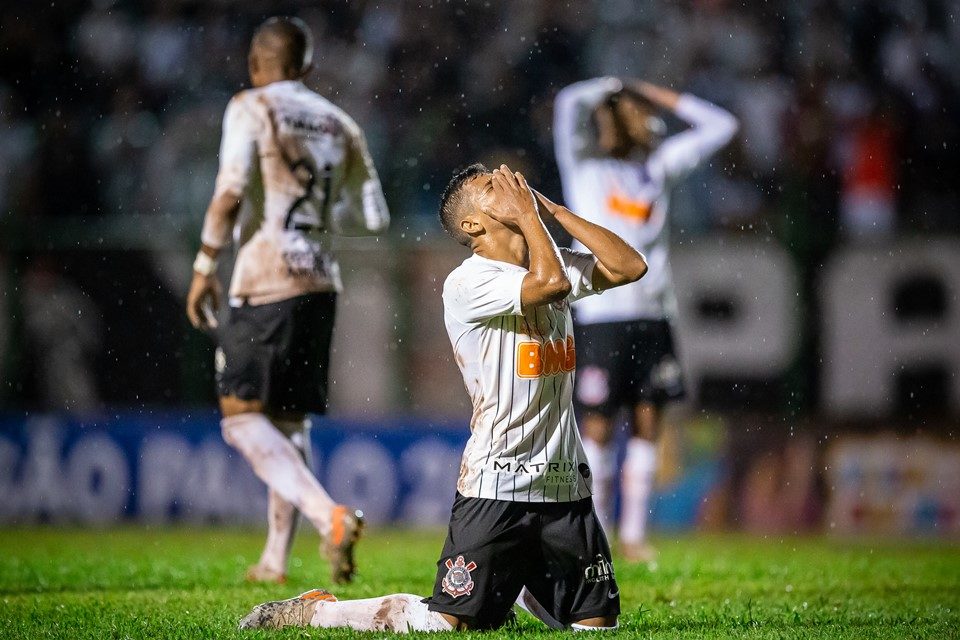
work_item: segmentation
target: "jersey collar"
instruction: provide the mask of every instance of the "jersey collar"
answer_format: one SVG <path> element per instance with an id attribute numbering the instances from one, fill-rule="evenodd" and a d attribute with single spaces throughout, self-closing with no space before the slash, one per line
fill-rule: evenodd
<path id="1" fill-rule="evenodd" d="M 526 268 L 512 263 L 487 258 L 476 253 L 474 253 L 468 260 L 473 260 L 482 263 L 486 263 L 507 269 L 521 271 L 529 271 Z"/>

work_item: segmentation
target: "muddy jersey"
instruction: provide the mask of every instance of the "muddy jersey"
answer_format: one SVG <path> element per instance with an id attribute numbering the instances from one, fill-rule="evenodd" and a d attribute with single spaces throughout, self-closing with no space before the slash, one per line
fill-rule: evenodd
<path id="1" fill-rule="evenodd" d="M 522 308 L 521 290 L 526 268 L 473 255 L 452 272 L 443 284 L 444 322 L 472 404 L 471 434 L 462 457 L 457 490 L 463 496 L 525 502 L 567 502 L 591 496 L 591 482 L 572 407 L 576 353 L 570 303 L 594 293 L 591 280 L 596 258 L 592 255 L 561 248 L 563 262 L 572 288 L 568 298 L 553 304 Z"/>
<path id="2" fill-rule="evenodd" d="M 667 138 L 644 160 L 622 160 L 603 155 L 596 147 L 596 133 L 591 121 L 593 111 L 602 100 L 622 86 L 615 78 L 599 78 L 573 84 L 563 89 L 556 97 L 554 123 L 555 149 L 567 206 L 579 215 L 614 232 L 646 256 L 649 269 L 645 278 L 612 290 L 601 297 L 588 298 L 575 305 L 577 321 L 585 324 L 669 317 L 674 311 L 675 305 L 668 259 L 668 230 L 667 217 L 671 187 L 731 140 L 737 128 L 737 121 L 729 112 L 691 95 L 681 95 L 674 114 L 691 126 L 687 130 Z M 578 242 L 573 248 L 584 248 Z"/>
<path id="3" fill-rule="evenodd" d="M 239 247 L 230 288 L 231 300 L 264 304 L 318 291 L 338 291 L 341 287 L 339 268 L 331 252 L 331 233 L 358 234 L 382 232 L 388 225 L 389 217 L 379 180 L 360 128 L 346 113 L 298 81 L 283 81 L 238 93 L 229 103 L 224 118 L 216 193 L 250 194 L 262 188 L 262 203 L 232 231 Z M 217 247 L 226 242 L 229 230 L 220 230 L 208 220 L 203 233 L 204 243 Z"/>

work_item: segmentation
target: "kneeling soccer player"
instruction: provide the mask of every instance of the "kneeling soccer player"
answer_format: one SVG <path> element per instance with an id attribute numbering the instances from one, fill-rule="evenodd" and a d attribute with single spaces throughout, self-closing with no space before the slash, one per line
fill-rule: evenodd
<path id="1" fill-rule="evenodd" d="M 445 230 L 474 253 L 447 277 L 443 293 L 446 327 L 474 407 L 469 441 L 465 450 L 447 536 L 431 598 L 402 594 L 342 602 L 323 590 L 313 590 L 290 600 L 261 604 L 240 622 L 242 628 L 289 626 L 348 627 L 357 630 L 426 631 L 497 628 L 507 620 L 515 601 L 553 628 L 615 629 L 620 605 L 608 544 L 592 506 L 590 472 L 575 423 L 572 400 L 576 356 L 569 302 L 640 279 L 648 269 L 644 257 L 612 232 L 579 217 L 530 189 L 522 176 L 504 166 L 493 172 L 474 164 L 453 178 L 443 196 L 439 217 Z M 542 220 L 552 218 L 593 253 L 557 249 Z"/>

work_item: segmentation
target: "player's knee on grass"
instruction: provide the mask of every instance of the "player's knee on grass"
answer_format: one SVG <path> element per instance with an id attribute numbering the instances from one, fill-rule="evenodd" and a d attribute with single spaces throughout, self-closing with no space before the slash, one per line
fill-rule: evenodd
<path id="1" fill-rule="evenodd" d="M 610 631 L 618 629 L 618 619 L 615 615 L 608 617 L 597 617 L 583 620 L 572 623 L 570 627 L 573 631 L 595 632 L 598 631 Z"/>
<path id="2" fill-rule="evenodd" d="M 585 414 L 582 421 L 582 426 L 584 435 L 598 444 L 602 446 L 607 444 L 612 440 L 613 434 L 613 421 L 609 418 L 602 414 L 594 412 L 590 412 Z"/>
<path id="3" fill-rule="evenodd" d="M 457 617 L 446 613 L 438 612 L 438 615 L 442 618 L 449 624 L 450 624 L 453 630 L 467 630 L 467 626 Z"/>
<path id="4" fill-rule="evenodd" d="M 511 608 L 503 619 L 497 622 L 493 623 L 489 621 L 485 622 L 468 618 L 461 618 L 450 614 L 439 612 L 435 613 L 452 626 L 452 630 L 459 631 L 488 631 L 500 629 L 515 619 L 515 615 Z"/>

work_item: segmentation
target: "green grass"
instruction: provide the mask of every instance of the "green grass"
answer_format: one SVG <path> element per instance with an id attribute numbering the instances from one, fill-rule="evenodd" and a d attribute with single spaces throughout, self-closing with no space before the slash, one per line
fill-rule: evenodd
<path id="1" fill-rule="evenodd" d="M 929 543 L 845 542 L 816 538 L 767 539 L 725 536 L 658 538 L 659 566 L 655 569 L 617 564 L 624 613 L 618 637 L 678 638 L 960 638 L 960 547 Z M 352 632 L 308 629 L 240 633 L 236 621 L 258 602 L 290 596 L 314 586 L 324 586 L 327 570 L 317 557 L 316 538 L 303 531 L 294 550 L 289 584 L 282 586 L 247 585 L 242 581 L 243 570 L 257 555 L 262 538 L 259 532 L 199 529 L 134 529 L 82 531 L 39 528 L 0 530 L 0 638 L 321 638 L 373 637 Z M 400 591 L 427 594 L 433 583 L 435 560 L 443 538 L 441 532 L 376 531 L 367 536 L 360 551 L 361 574 L 354 584 L 333 591 L 341 598 L 366 597 Z M 524 615 L 517 626 L 484 637 L 559 637 Z"/>

